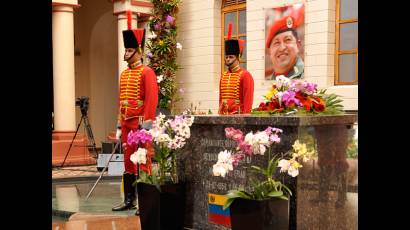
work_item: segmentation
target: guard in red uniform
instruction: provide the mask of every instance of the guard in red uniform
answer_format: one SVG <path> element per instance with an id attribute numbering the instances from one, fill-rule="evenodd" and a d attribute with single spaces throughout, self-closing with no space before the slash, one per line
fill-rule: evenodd
<path id="1" fill-rule="evenodd" d="M 138 171 L 137 165 L 130 161 L 130 157 L 137 149 L 127 144 L 128 133 L 132 130 L 134 131 L 141 127 L 145 128 L 150 126 L 150 124 L 155 118 L 156 109 L 158 101 L 158 88 L 156 76 L 153 70 L 147 66 L 143 65 L 141 61 L 143 53 L 145 29 L 131 29 L 131 12 L 128 12 L 128 30 L 123 31 L 123 36 L 125 49 L 124 60 L 128 62 L 128 68 L 121 73 L 119 88 L 119 121 L 117 127 L 117 139 L 121 138 L 122 143 L 124 150 L 124 159 L 125 171 L 123 175 L 124 201 L 125 202 L 111 209 L 114 211 L 121 211 L 135 208 L 136 195 L 135 194 L 135 188 L 132 184 L 135 182 Z M 151 159 L 153 156 L 153 150 L 151 145 L 144 146 L 148 151 L 147 164 L 139 166 L 141 170 L 151 173 Z"/>
<path id="2" fill-rule="evenodd" d="M 243 40 L 231 39 L 232 29 L 232 24 L 230 21 L 228 32 L 228 38 L 225 42 L 225 65 L 228 65 L 229 70 L 223 73 L 220 80 L 219 101 L 219 108 L 218 113 L 222 115 L 250 113 L 252 108 L 254 88 L 254 81 L 252 76 L 246 69 L 239 67 L 239 59 L 242 53 L 245 41 Z"/>

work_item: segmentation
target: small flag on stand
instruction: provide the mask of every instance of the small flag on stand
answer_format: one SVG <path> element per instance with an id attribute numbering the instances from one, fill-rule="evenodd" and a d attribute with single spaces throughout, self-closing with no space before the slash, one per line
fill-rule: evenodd
<path id="1" fill-rule="evenodd" d="M 223 206 L 228 198 L 224 195 L 214 194 L 209 193 L 208 196 L 208 221 L 212 223 L 223 225 L 227 227 L 231 227 L 230 209 L 228 208 L 224 210 Z"/>

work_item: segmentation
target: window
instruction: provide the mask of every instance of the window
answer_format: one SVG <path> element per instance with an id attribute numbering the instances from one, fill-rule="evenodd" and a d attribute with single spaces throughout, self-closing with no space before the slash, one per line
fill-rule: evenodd
<path id="1" fill-rule="evenodd" d="M 335 64 L 335 85 L 354 85 L 358 83 L 358 0 L 336 0 L 336 41 Z"/>
<path id="2" fill-rule="evenodd" d="M 225 48 L 224 46 L 224 42 L 227 37 L 228 31 L 228 27 L 230 20 L 232 23 L 232 38 L 245 40 L 245 44 L 242 55 L 240 59 L 240 65 L 242 68 L 246 68 L 246 58 L 247 54 L 246 49 L 247 46 L 246 41 L 246 0 L 224 0 L 222 4 L 222 46 L 221 44 L 222 49 L 222 53 L 221 58 L 222 62 L 222 70 L 224 71 L 228 69 L 224 64 L 224 52 Z"/>

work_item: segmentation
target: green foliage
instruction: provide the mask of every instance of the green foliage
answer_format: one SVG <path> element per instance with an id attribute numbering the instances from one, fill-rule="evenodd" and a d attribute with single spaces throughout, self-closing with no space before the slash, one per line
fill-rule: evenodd
<path id="1" fill-rule="evenodd" d="M 149 66 L 153 69 L 157 76 L 162 75 L 164 80 L 159 83 L 159 87 L 160 91 L 159 96 L 159 102 L 158 104 L 160 108 L 166 108 L 172 110 L 175 102 L 180 99 L 177 96 L 177 85 L 175 81 L 176 73 L 179 67 L 176 62 L 177 54 L 177 43 L 176 39 L 177 35 L 176 16 L 178 12 L 178 6 L 181 1 L 179 0 L 151 0 L 154 6 L 153 9 L 153 15 L 150 20 L 149 23 L 150 30 L 157 36 L 150 39 L 147 43 L 147 47 L 151 53 L 148 54 L 149 62 Z M 171 17 L 174 19 L 167 21 L 167 17 Z"/>
<path id="2" fill-rule="evenodd" d="M 358 158 L 358 141 L 354 136 L 350 136 L 347 148 L 347 158 L 351 158 L 356 159 Z"/>
<path id="3" fill-rule="evenodd" d="M 318 95 L 322 97 L 323 100 L 325 101 L 326 107 L 322 114 L 339 114 L 343 113 L 343 105 L 340 103 L 344 100 L 339 99 L 340 96 L 332 93 L 333 94 L 326 94 L 326 89 L 324 89 L 319 91 Z"/>
<path id="4" fill-rule="evenodd" d="M 143 183 L 150 184 L 156 186 L 159 191 L 161 191 L 160 186 L 160 184 L 158 180 L 157 171 L 153 170 L 152 175 L 153 176 L 151 176 L 144 171 L 140 171 L 139 174 L 139 178 L 138 180 L 134 182 L 133 186 L 136 186 L 137 183 Z"/>
<path id="5" fill-rule="evenodd" d="M 251 166 L 253 175 L 250 180 L 251 186 L 253 189 L 252 191 L 238 190 L 230 190 L 226 196 L 229 197 L 223 207 L 225 209 L 229 207 L 236 198 L 240 198 L 254 200 L 263 200 L 272 198 L 276 198 L 288 200 L 288 197 L 292 195 L 292 193 L 290 189 L 280 181 L 273 179 L 276 171 L 279 159 L 278 157 L 273 157 L 269 162 L 266 168 L 262 168 L 257 166 Z M 262 179 L 258 179 L 258 176 L 264 178 Z"/>

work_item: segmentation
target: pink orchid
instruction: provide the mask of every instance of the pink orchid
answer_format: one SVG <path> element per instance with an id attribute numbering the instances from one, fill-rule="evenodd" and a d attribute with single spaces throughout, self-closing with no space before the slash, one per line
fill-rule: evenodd
<path id="1" fill-rule="evenodd" d="M 235 129 L 231 127 L 229 128 L 225 128 L 225 133 L 226 137 L 232 139 L 238 143 L 241 143 L 244 139 L 243 133 L 239 129 Z"/>
<path id="2" fill-rule="evenodd" d="M 152 141 L 152 137 L 150 133 L 147 131 L 143 129 L 135 131 L 130 131 L 128 135 L 127 142 L 130 145 L 137 145 L 140 143 L 144 144 Z"/>

